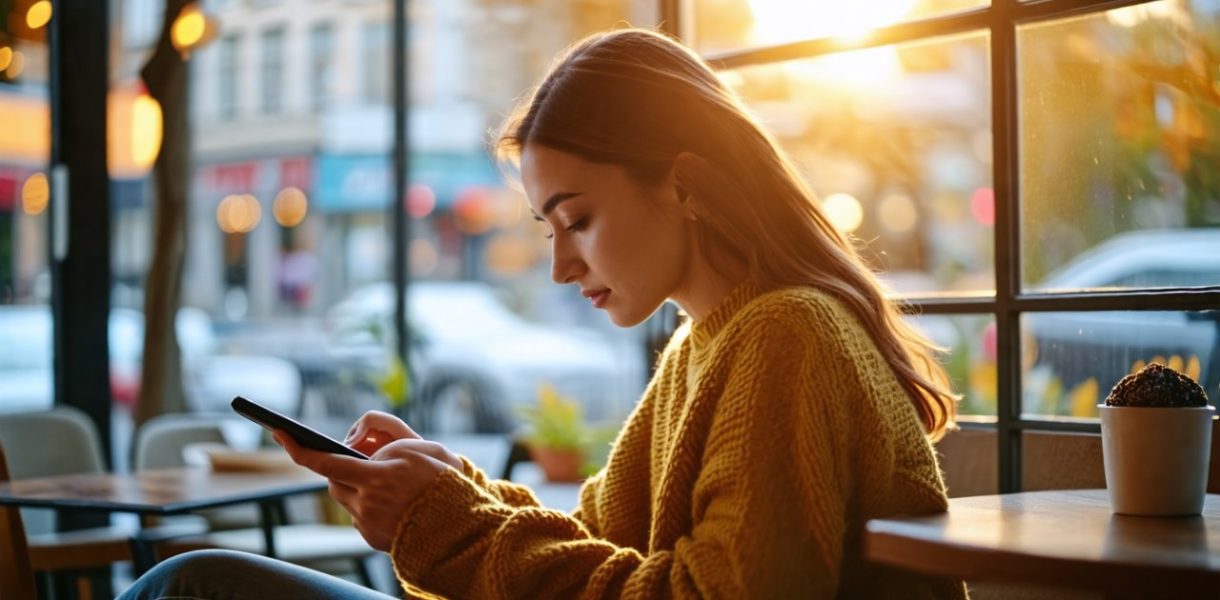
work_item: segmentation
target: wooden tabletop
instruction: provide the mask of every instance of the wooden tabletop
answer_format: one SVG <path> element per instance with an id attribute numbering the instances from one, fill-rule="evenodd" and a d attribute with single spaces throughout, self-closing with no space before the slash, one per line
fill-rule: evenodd
<path id="1" fill-rule="evenodd" d="M 311 472 L 298 468 L 268 472 L 218 472 L 207 468 L 189 467 L 141 471 L 135 473 L 74 475 L 26 479 L 0 484 L 0 504 L 33 507 L 68 508 L 159 515 L 167 515 L 227 505 L 268 500 L 326 489 L 326 480 Z"/>
<path id="2" fill-rule="evenodd" d="M 870 520 L 866 527 L 866 556 L 870 560 L 919 572 L 963 578 L 967 580 L 1015 582 L 1090 589 L 1118 596 L 1164 595 L 1168 594 L 1220 598 L 1220 495 L 1207 495 L 1202 517 L 1137 517 L 1112 514 L 1106 489 L 1023 493 L 951 499 L 948 513 L 916 517 Z"/>

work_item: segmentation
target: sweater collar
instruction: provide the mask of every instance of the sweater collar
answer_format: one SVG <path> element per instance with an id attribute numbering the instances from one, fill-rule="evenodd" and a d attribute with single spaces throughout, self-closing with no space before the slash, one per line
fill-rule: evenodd
<path id="1" fill-rule="evenodd" d="M 696 321 L 692 319 L 690 337 L 696 349 L 706 347 L 741 308 L 745 306 L 763 291 L 761 287 L 750 278 L 741 283 L 728 294 L 713 311 L 703 318 Z"/>

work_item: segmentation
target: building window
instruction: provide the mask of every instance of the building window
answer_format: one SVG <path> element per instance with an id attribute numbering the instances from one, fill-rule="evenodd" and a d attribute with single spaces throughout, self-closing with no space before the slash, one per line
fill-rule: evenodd
<path id="1" fill-rule="evenodd" d="M 363 99 L 366 103 L 376 105 L 388 105 L 390 101 L 391 78 L 390 65 L 390 25 L 387 21 L 364 24 L 362 37 L 363 79 Z"/>
<path id="2" fill-rule="evenodd" d="M 1212 396 L 1220 392 L 1220 271 L 1215 266 L 1220 244 L 1220 181 L 1212 175 L 1220 147 L 1220 118 L 1202 58 L 1220 52 L 1214 26 L 1220 14 L 1216 4 L 1163 0 L 1116 8 L 1105 0 L 1035 3 L 1010 0 L 926 0 L 913 3 L 861 2 L 850 7 L 832 1 L 691 0 L 693 20 L 677 28 L 754 110 L 808 179 L 829 219 L 855 237 L 890 289 L 913 305 L 915 325 L 950 352 L 947 362 L 966 426 L 996 428 L 1000 434 L 1000 492 L 1020 490 L 1020 435 L 1027 430 L 1098 432 L 1097 406 L 1122 375 L 1156 360 L 1196 378 Z"/>
<path id="3" fill-rule="evenodd" d="M 333 65 L 333 29 L 331 25 L 326 23 L 317 25 L 311 30 L 310 37 L 310 104 L 312 112 L 322 112 L 328 106 L 333 83 L 334 70 Z"/>
<path id="4" fill-rule="evenodd" d="M 218 103 L 218 113 L 221 120 L 232 120 L 237 114 L 237 82 L 239 77 L 237 56 L 239 40 L 236 35 L 228 35 L 221 39 L 218 48 L 218 76 L 217 81 Z"/>
<path id="5" fill-rule="evenodd" d="M 272 114 L 279 113 L 282 109 L 284 81 L 284 31 L 281 27 L 262 32 L 260 48 L 260 111 L 266 114 Z"/>

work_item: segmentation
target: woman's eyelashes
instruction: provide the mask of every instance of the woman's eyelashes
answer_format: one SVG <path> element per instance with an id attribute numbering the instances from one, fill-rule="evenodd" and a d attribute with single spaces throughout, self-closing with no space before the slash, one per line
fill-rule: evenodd
<path id="1" fill-rule="evenodd" d="M 564 230 L 570 233 L 579 232 L 586 228 L 588 221 L 588 217 L 584 217 L 574 221 L 573 223 L 565 227 Z M 544 237 L 549 240 L 554 238 L 554 233 L 549 233 Z"/>

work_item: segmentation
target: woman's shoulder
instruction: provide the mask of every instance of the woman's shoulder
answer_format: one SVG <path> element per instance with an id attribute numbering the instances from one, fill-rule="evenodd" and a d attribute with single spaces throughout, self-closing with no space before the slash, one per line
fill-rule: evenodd
<path id="1" fill-rule="evenodd" d="M 812 286 L 790 286 L 762 292 L 743 308 L 735 321 L 738 328 L 757 331 L 761 328 L 774 327 L 784 328 L 794 332 L 811 329 L 820 330 L 825 329 L 827 325 L 836 325 L 845 321 L 855 323 L 855 318 L 841 302 L 826 292 Z"/>

